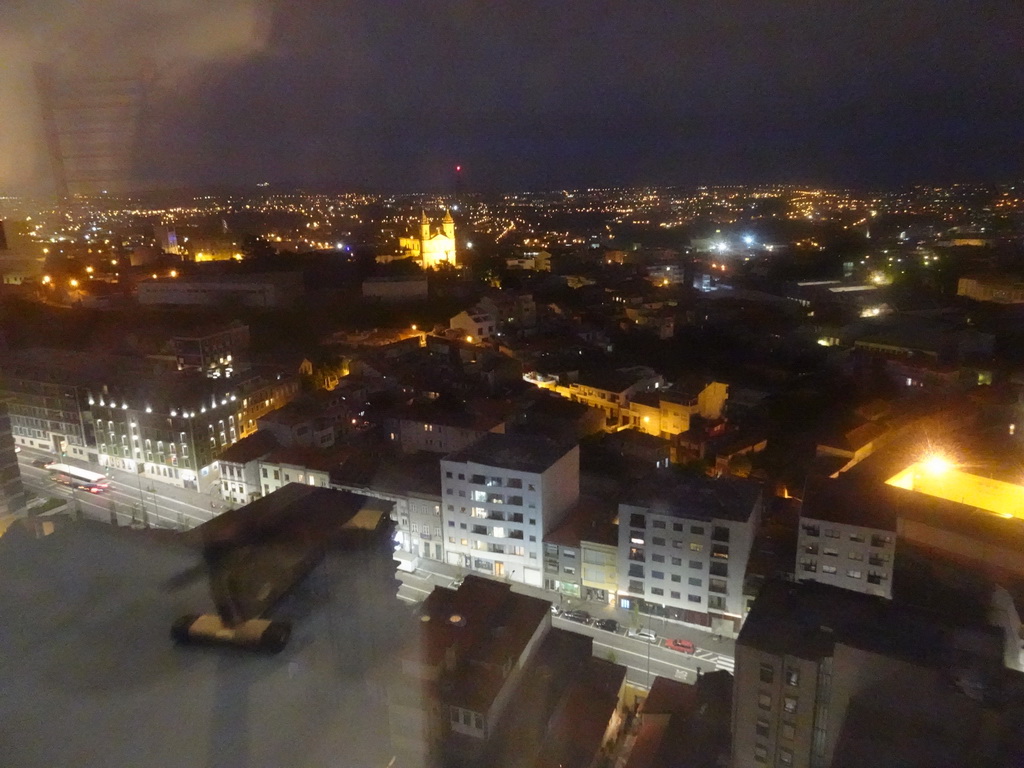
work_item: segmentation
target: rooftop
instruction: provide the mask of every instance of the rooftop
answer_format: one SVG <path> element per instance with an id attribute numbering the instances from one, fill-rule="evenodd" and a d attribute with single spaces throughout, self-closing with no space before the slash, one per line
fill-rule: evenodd
<path id="1" fill-rule="evenodd" d="M 897 517 L 893 507 L 880 502 L 878 493 L 865 488 L 860 484 L 848 481 L 841 477 L 834 480 L 823 478 L 809 478 L 805 492 L 801 513 L 802 518 L 848 525 L 852 525 L 893 532 L 897 531 Z"/>
<path id="2" fill-rule="evenodd" d="M 637 506 L 647 507 L 653 514 L 708 521 L 716 519 L 746 522 L 754 512 L 762 491 L 761 484 L 753 480 L 728 476 L 715 479 L 694 475 L 684 475 L 673 468 L 653 472 L 642 479 L 632 491 L 625 492 L 622 503 Z"/>
<path id="3" fill-rule="evenodd" d="M 246 464 L 266 455 L 278 447 L 278 443 L 274 435 L 266 431 L 259 431 L 238 441 L 226 448 L 220 456 L 220 461 L 229 463 Z"/>
<path id="4" fill-rule="evenodd" d="M 452 649 L 457 660 L 454 672 L 442 685 L 442 695 L 448 703 L 478 712 L 487 712 L 505 681 L 505 668 L 517 662 L 541 623 L 549 620 L 551 602 L 511 592 L 511 586 L 469 574 L 457 591 L 441 587 L 434 589 L 420 607 L 422 642 L 413 652 L 420 654 L 419 660 L 429 666 L 437 666 Z"/>
<path id="5" fill-rule="evenodd" d="M 445 456 L 446 461 L 478 464 L 523 472 L 542 473 L 568 453 L 575 447 L 561 443 L 543 437 L 511 434 L 487 433 L 468 447 Z"/>
<path id="6" fill-rule="evenodd" d="M 613 499 L 581 496 L 573 507 L 568 512 L 560 525 L 545 536 L 545 541 L 567 547 L 579 547 L 581 540 L 608 545 L 616 545 L 618 540 L 617 527 L 615 521 L 617 506 Z"/>
<path id="7" fill-rule="evenodd" d="M 736 643 L 778 655 L 792 655 L 813 661 L 831 655 L 837 643 L 921 665 L 938 667 L 948 660 L 952 633 L 958 626 L 972 626 L 976 615 L 968 611 L 965 619 L 957 620 L 892 601 L 814 582 L 793 583 L 775 581 L 766 583 L 750 611 Z"/>

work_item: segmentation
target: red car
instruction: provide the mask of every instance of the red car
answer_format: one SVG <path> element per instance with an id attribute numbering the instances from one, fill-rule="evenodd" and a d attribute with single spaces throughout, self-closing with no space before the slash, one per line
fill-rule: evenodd
<path id="1" fill-rule="evenodd" d="M 682 639 L 668 639 L 665 644 L 667 648 L 679 651 L 684 653 L 691 654 L 695 652 L 695 645 L 690 641 Z"/>

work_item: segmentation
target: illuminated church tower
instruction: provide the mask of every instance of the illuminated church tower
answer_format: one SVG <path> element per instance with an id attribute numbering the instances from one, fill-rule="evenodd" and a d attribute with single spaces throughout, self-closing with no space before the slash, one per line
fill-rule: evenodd
<path id="1" fill-rule="evenodd" d="M 419 237 L 400 238 L 400 247 L 406 256 L 417 260 L 424 269 L 435 269 L 445 262 L 453 267 L 458 266 L 455 235 L 455 223 L 450 211 L 446 211 L 439 230 L 435 230 L 425 212 L 421 215 Z"/>

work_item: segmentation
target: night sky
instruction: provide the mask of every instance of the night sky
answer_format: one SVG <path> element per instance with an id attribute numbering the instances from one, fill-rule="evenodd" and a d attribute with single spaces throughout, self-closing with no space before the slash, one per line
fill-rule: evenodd
<path id="1" fill-rule="evenodd" d="M 7 35 L 47 41 L 57 60 L 73 60 L 83 39 L 105 51 L 135 39 L 128 54 L 158 56 L 162 89 L 152 108 L 139 180 L 147 185 L 279 183 L 325 189 L 444 190 L 451 187 L 452 167 L 461 162 L 469 189 L 514 189 L 593 185 L 788 182 L 867 185 L 1013 179 L 1021 175 L 1024 133 L 1024 7 L 1016 0 L 767 0 L 561 0 L 320 0 L 96 1 L 102 12 L 68 16 L 69 2 L 15 2 L 15 26 Z M 40 178 L 45 167 L 0 161 L 0 189 Z M 13 96 L 23 140 L 33 117 L 26 90 Z M 13 46 L 23 55 L 0 54 L 0 65 L 9 73 L 27 63 L 26 46 Z"/>

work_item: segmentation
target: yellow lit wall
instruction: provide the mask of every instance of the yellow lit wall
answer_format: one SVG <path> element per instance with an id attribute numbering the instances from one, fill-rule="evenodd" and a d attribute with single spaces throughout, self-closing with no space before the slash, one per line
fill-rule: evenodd
<path id="1" fill-rule="evenodd" d="M 965 504 L 1005 517 L 1015 517 L 1024 519 L 1024 486 L 1016 484 L 970 474 L 952 467 L 941 471 L 932 471 L 922 462 L 918 462 L 889 479 L 887 484 L 935 497 Z"/>

